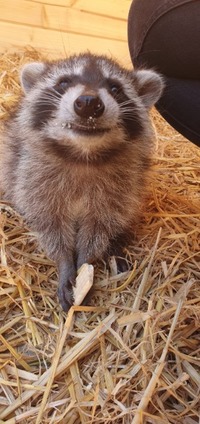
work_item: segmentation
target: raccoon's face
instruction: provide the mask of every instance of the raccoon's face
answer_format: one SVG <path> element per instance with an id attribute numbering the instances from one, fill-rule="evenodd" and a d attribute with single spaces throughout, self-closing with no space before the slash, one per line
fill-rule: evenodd
<path id="1" fill-rule="evenodd" d="M 47 63 L 32 63 L 24 66 L 21 75 L 21 83 L 26 95 L 20 118 L 22 124 L 31 126 L 32 130 L 39 133 L 43 138 L 50 138 L 63 145 L 73 144 L 83 149 L 95 149 L 113 142 L 113 137 L 116 143 L 121 143 L 128 140 L 137 139 L 144 132 L 147 119 L 147 111 L 160 97 L 163 85 L 160 76 L 152 71 L 143 71 L 131 72 L 121 67 L 114 61 L 102 56 L 96 56 L 88 53 L 72 57 L 59 62 Z"/>

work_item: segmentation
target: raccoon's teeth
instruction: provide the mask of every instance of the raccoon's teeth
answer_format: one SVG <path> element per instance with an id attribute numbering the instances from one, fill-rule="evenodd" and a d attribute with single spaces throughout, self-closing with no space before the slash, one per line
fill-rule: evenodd
<path id="1" fill-rule="evenodd" d="M 65 122 L 61 124 L 62 129 L 66 128 L 71 129 L 72 128 L 72 124 L 70 123 L 65 123 Z"/>

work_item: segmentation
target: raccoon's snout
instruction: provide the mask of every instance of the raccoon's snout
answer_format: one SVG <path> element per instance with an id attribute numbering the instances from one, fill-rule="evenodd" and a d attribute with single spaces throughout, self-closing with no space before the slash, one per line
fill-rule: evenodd
<path id="1" fill-rule="evenodd" d="M 103 114 L 105 107 L 104 103 L 103 102 L 98 96 L 90 95 L 81 95 L 75 100 L 74 105 L 74 109 L 76 113 L 76 114 L 82 118 L 90 118 L 88 117 L 99 118 Z"/>

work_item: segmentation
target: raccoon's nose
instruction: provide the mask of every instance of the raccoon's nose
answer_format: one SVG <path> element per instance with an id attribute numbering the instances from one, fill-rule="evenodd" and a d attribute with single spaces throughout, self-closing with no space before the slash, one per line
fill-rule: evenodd
<path id="1" fill-rule="evenodd" d="M 74 109 L 77 115 L 83 118 L 88 118 L 91 116 L 95 118 L 95 117 L 99 118 L 98 117 L 102 116 L 103 113 L 105 108 L 104 104 L 101 99 L 97 96 L 89 95 L 81 95 L 75 100 L 74 105 Z"/>

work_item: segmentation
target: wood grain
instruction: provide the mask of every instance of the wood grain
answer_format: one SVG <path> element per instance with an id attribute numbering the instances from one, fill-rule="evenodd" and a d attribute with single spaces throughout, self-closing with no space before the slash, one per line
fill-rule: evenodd
<path id="1" fill-rule="evenodd" d="M 4 51 L 7 49 L 13 49 L 13 47 L 24 47 L 31 46 L 42 51 L 44 50 L 51 53 L 56 57 L 64 57 L 70 54 L 77 53 L 89 50 L 97 54 L 105 54 L 118 60 L 124 64 L 124 66 L 130 66 L 130 60 L 127 42 L 109 39 L 103 39 L 96 37 L 92 37 L 84 35 L 69 33 L 65 33 L 53 30 L 38 28 L 22 25 L 17 25 L 13 23 L 1 22 L 0 27 L 0 51 Z"/>
<path id="2" fill-rule="evenodd" d="M 12 7 L 10 7 L 10 2 L 4 0 L 0 0 L 0 21 L 32 26 L 36 26 L 40 28 L 54 29 L 60 31 L 68 32 L 118 40 L 125 41 L 127 36 L 127 27 L 126 22 L 122 20 L 120 21 L 110 17 L 100 16 L 83 11 L 68 7 L 47 5 L 33 1 L 22 0 L 14 1 L 12 3 Z"/>

